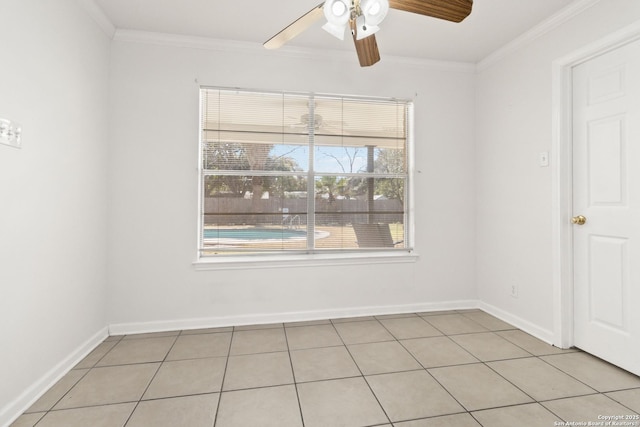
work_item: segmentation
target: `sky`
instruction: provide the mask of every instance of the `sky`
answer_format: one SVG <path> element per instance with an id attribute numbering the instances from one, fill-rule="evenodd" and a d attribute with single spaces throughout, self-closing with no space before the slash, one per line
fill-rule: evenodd
<path id="1" fill-rule="evenodd" d="M 366 170 L 367 162 L 367 154 L 364 148 L 319 146 L 315 148 L 315 172 L 343 173 L 361 172 Z M 282 145 L 275 145 L 270 154 L 273 156 L 281 156 L 293 158 L 304 171 L 308 171 L 309 161 L 309 152 L 307 146 Z M 356 152 L 356 157 L 351 167 L 351 161 L 349 157 L 353 157 Z"/>

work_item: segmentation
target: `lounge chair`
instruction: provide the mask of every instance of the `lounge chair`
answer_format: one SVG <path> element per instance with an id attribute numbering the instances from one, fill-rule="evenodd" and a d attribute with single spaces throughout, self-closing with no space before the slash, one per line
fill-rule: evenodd
<path id="1" fill-rule="evenodd" d="M 392 248 L 404 241 L 398 241 L 394 242 L 391 235 L 389 224 L 379 223 L 363 224 L 365 223 L 354 223 L 353 228 L 355 232 L 358 246 L 362 248 L 385 248 L 389 247 Z"/>

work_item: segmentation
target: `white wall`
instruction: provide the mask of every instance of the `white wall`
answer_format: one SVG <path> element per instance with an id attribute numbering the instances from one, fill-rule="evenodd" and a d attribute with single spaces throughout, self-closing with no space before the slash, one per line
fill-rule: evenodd
<path id="1" fill-rule="evenodd" d="M 357 313 L 475 299 L 474 164 L 474 71 L 468 66 L 433 64 L 410 65 L 388 59 L 369 69 L 360 69 L 354 54 L 347 57 L 319 52 L 317 56 L 275 53 L 244 45 L 213 49 L 214 44 L 203 42 L 202 48 L 131 42 L 149 35 L 121 33 L 113 44 L 111 68 L 112 124 L 110 155 L 109 311 L 108 320 L 118 332 L 250 321 L 271 321 L 346 313 Z M 416 124 L 416 248 L 421 257 L 416 263 L 215 271 L 195 271 L 192 264 L 196 257 L 198 122 L 198 80 L 201 85 L 415 98 Z M 200 41 L 184 40 L 189 46 Z"/>
<path id="2" fill-rule="evenodd" d="M 4 424 L 62 372 L 63 366 L 88 349 L 105 330 L 106 282 L 106 182 L 108 67 L 109 41 L 74 0 L 41 1 L 37 0 L 2 0 L 0 34 L 0 116 L 20 122 L 23 126 L 23 149 L 0 146 L 0 425 Z"/>
<path id="3" fill-rule="evenodd" d="M 552 188 L 552 168 L 539 168 L 538 153 L 551 150 L 552 122 L 552 62 L 619 29 L 640 19 L 640 3 L 636 0 L 603 0 L 524 47 L 496 62 L 486 62 L 477 75 L 477 233 L 478 261 L 477 276 L 479 297 L 482 302 L 517 317 L 537 328 L 539 333 L 551 341 L 553 326 Z M 518 286 L 518 298 L 512 298 L 509 293 L 512 285 Z M 550 161 L 554 167 L 553 152 Z"/>

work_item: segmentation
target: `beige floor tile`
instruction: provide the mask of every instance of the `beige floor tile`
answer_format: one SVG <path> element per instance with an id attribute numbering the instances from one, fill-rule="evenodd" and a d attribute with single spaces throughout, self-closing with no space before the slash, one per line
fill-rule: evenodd
<path id="1" fill-rule="evenodd" d="M 420 369 L 422 367 L 404 347 L 395 341 L 390 341 L 386 342 L 348 345 L 348 348 L 356 363 L 364 375 L 369 375 Z"/>
<path id="2" fill-rule="evenodd" d="M 8 427 L 34 427 L 40 420 L 45 414 L 43 411 L 39 413 L 31 413 L 22 415 Z"/>
<path id="3" fill-rule="evenodd" d="M 303 382 L 332 379 L 343 378 L 357 376 L 361 374 L 349 353 L 343 345 L 339 347 L 332 347 L 291 351 L 291 356 L 296 382 Z"/>
<path id="4" fill-rule="evenodd" d="M 627 407 L 639 414 L 640 414 L 640 388 L 635 389 L 626 390 L 608 393 L 607 392 L 607 396 Z M 637 424 L 640 426 L 640 423 Z"/>
<path id="5" fill-rule="evenodd" d="M 226 358 L 220 357 L 218 358 L 207 358 L 164 362 L 161 366 L 142 398 L 146 400 L 151 399 L 220 392 L 226 364 Z"/>
<path id="6" fill-rule="evenodd" d="M 223 386 L 223 391 L 289 384 L 294 383 L 291 364 L 288 352 L 276 352 L 274 353 L 265 353 L 235 356 L 230 357 L 228 363 Z"/>
<path id="7" fill-rule="evenodd" d="M 246 331 L 253 330 L 274 329 L 283 328 L 285 324 L 281 323 L 273 323 L 269 324 L 258 324 L 248 325 L 236 326 L 234 327 L 234 331 Z"/>
<path id="8" fill-rule="evenodd" d="M 440 315 L 424 316 L 423 318 L 443 333 L 448 335 L 457 334 L 463 334 L 483 332 L 489 331 L 486 328 L 462 314 L 449 314 L 445 315 Z"/>
<path id="9" fill-rule="evenodd" d="M 179 336 L 167 357 L 167 360 L 178 360 L 200 358 L 223 357 L 228 356 L 232 333 L 217 333 L 212 334 L 189 335 Z"/>
<path id="10" fill-rule="evenodd" d="M 464 316 L 478 323 L 486 328 L 491 331 L 513 330 L 517 329 L 514 326 L 494 316 L 482 311 L 474 311 L 462 313 Z"/>
<path id="11" fill-rule="evenodd" d="M 579 352 L 577 353 L 570 353 L 548 356 L 543 356 L 542 359 L 600 392 L 615 391 L 625 389 L 640 387 L 640 378 L 630 373 L 612 365 L 586 353 Z"/>
<path id="12" fill-rule="evenodd" d="M 89 371 L 85 369 L 86 370 L 71 370 L 43 395 L 26 411 L 27 413 L 48 411 Z"/>
<path id="13" fill-rule="evenodd" d="M 293 350 L 324 347 L 342 345 L 342 341 L 332 324 L 326 325 L 301 326 L 293 328 L 287 328 L 286 332 L 289 349 Z"/>
<path id="14" fill-rule="evenodd" d="M 510 330 L 508 331 L 502 331 L 496 332 L 497 334 L 536 356 L 557 354 L 578 351 L 574 349 L 564 350 L 553 346 L 520 330 Z"/>
<path id="15" fill-rule="evenodd" d="M 640 378 L 579 350 L 560 350 L 480 310 L 454 310 L 425 313 L 406 313 L 338 319 L 190 330 L 108 337 L 10 426 L 17 427 L 81 427 L 200 426 L 214 427 L 279 426 L 312 427 L 348 426 L 393 427 L 454 427 L 551 426 L 560 421 L 598 421 L 598 415 L 632 415 L 640 412 Z"/>
<path id="16" fill-rule="evenodd" d="M 135 407 L 135 403 L 127 403 L 123 404 L 90 407 L 48 412 L 36 426 L 40 427 L 122 427 L 124 426 Z"/>
<path id="17" fill-rule="evenodd" d="M 397 339 L 406 339 L 439 336 L 443 334 L 419 316 L 412 316 L 414 317 L 394 318 L 388 318 L 380 319 L 380 321 L 387 330 Z"/>
<path id="18" fill-rule="evenodd" d="M 253 330 L 234 332 L 231 347 L 231 355 L 253 354 L 258 353 L 288 351 L 284 328 L 278 328 L 276 329 Z"/>
<path id="19" fill-rule="evenodd" d="M 516 426 L 539 427 L 551 427 L 557 425 L 561 425 L 562 420 L 537 403 L 491 409 L 475 412 L 472 415 L 480 422 L 483 427 L 511 427 Z"/>
<path id="20" fill-rule="evenodd" d="M 106 341 L 100 344 L 92 351 L 80 362 L 73 369 L 81 369 L 92 368 L 119 342 L 114 340 L 112 341 Z"/>
<path id="21" fill-rule="evenodd" d="M 175 331 L 158 332 L 152 333 L 145 333 L 126 335 L 123 338 L 123 340 L 140 339 L 156 338 L 169 337 L 174 337 L 179 335 L 180 331 L 177 330 Z"/>
<path id="22" fill-rule="evenodd" d="M 376 320 L 369 320 L 365 321 L 338 323 L 334 325 L 345 344 L 352 344 L 367 343 L 387 341 L 391 341 L 395 338 Z"/>
<path id="23" fill-rule="evenodd" d="M 425 417 L 430 417 L 463 412 L 464 410 L 441 385 L 436 382 L 425 370 L 369 376 L 366 379 L 390 419 L 394 422 Z"/>
<path id="24" fill-rule="evenodd" d="M 458 414 L 410 421 L 405 422 L 395 423 L 395 427 L 483 427 L 478 423 L 477 423 L 473 417 L 467 413 Z"/>
<path id="25" fill-rule="evenodd" d="M 116 346 L 99 361 L 96 366 L 110 366 L 128 364 L 140 363 L 159 362 L 164 360 L 175 341 L 176 336 L 168 337 L 142 339 L 124 340 L 119 341 Z"/>
<path id="26" fill-rule="evenodd" d="M 271 427 L 302 427 L 302 422 L 295 387 L 292 385 L 226 392 L 222 393 L 215 427 L 246 427 L 250 426 Z"/>
<path id="27" fill-rule="evenodd" d="M 332 380 L 299 384 L 298 390 L 305 427 L 365 426 L 388 423 L 388 419 L 363 378 L 351 378 L 349 379 Z"/>
<path id="28" fill-rule="evenodd" d="M 593 389 L 556 368 L 535 357 L 530 358 L 507 360 L 488 363 L 488 366 L 495 370 L 502 376 L 538 401 L 549 400 L 595 393 Z"/>
<path id="29" fill-rule="evenodd" d="M 181 335 L 190 335 L 203 334 L 216 333 L 229 332 L 233 332 L 233 327 L 215 327 L 213 328 L 204 328 L 185 330 L 181 331 Z"/>
<path id="30" fill-rule="evenodd" d="M 627 415 L 633 412 L 604 395 L 600 394 L 595 395 L 576 397 L 545 402 L 540 403 L 566 422 L 585 422 L 583 423 L 603 421 L 598 416 L 615 415 Z"/>
<path id="31" fill-rule="evenodd" d="M 532 399 L 489 368 L 483 364 L 474 364 L 431 369 L 428 371 L 469 411 L 533 402 Z"/>
<path id="32" fill-rule="evenodd" d="M 64 409 L 88 406 L 130 402 L 139 400 L 155 374 L 161 363 L 150 363 L 142 364 L 95 368 L 89 372 L 61 399 L 54 409 Z"/>
<path id="33" fill-rule="evenodd" d="M 531 354 L 494 333 L 484 333 L 456 335 L 450 338 L 481 361 L 488 361 L 508 359 L 524 357 L 530 357 Z"/>
<path id="34" fill-rule="evenodd" d="M 454 342 L 448 337 L 435 337 L 431 338 L 425 338 L 406 340 L 402 340 L 401 343 L 425 368 L 439 367 L 473 363 L 477 363 L 479 360 Z"/>
<path id="35" fill-rule="evenodd" d="M 133 413 L 126 427 L 175 427 L 179 426 L 190 427 L 212 427 L 214 422 L 218 403 L 219 393 L 209 394 L 191 396 L 187 396 L 140 402 Z"/>

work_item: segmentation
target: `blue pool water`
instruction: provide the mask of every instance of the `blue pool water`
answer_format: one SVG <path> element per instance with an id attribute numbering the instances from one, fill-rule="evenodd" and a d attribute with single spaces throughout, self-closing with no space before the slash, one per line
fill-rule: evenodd
<path id="1" fill-rule="evenodd" d="M 206 239 L 224 239 L 247 240 L 264 240 L 275 239 L 279 240 L 283 239 L 302 238 L 306 237 L 307 233 L 303 230 L 283 229 L 253 228 L 227 229 L 222 228 L 220 229 L 205 229 L 203 237 Z"/>

